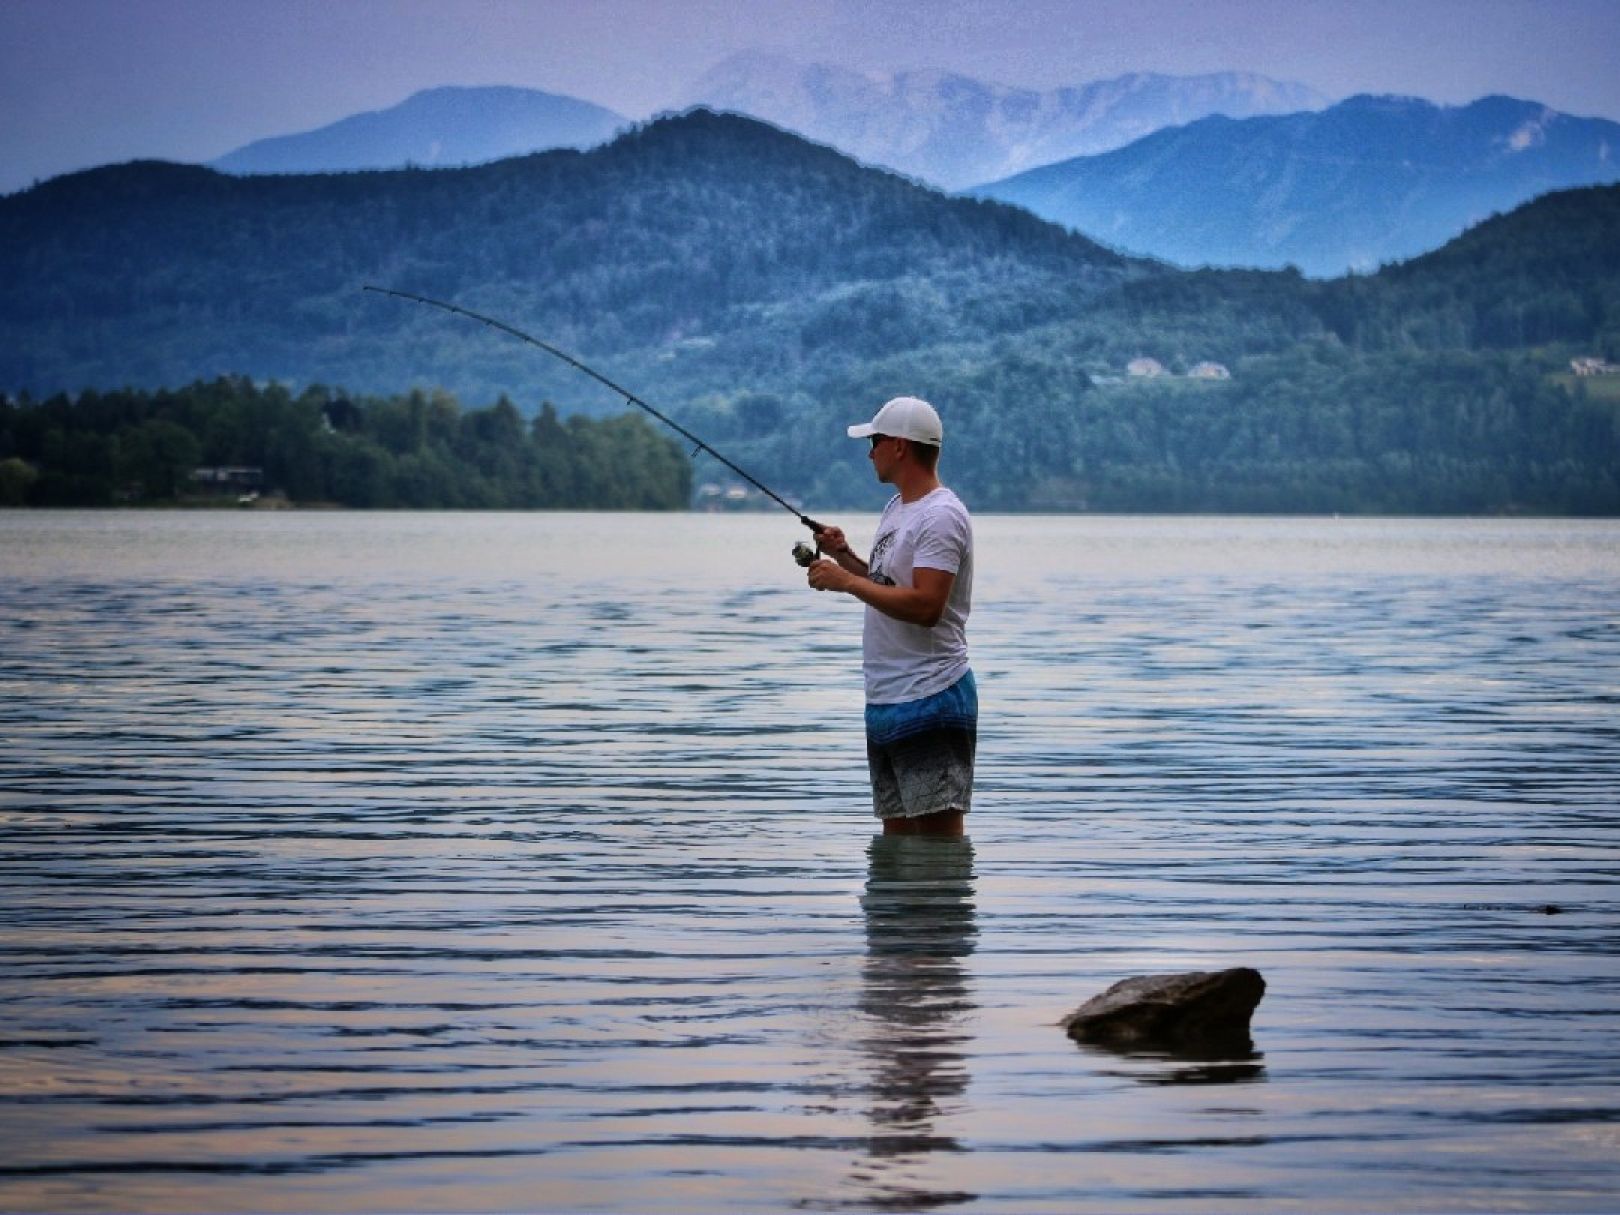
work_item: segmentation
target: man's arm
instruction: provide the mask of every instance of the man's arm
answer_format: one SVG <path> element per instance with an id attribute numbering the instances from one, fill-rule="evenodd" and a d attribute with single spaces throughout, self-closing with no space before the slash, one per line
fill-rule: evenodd
<path id="1" fill-rule="evenodd" d="M 847 593 L 887 615 L 900 621 L 931 628 L 937 625 L 942 616 L 956 577 L 952 572 L 917 566 L 913 571 L 914 587 L 884 586 L 865 576 L 864 571 L 857 573 L 825 558 L 810 565 L 808 572 L 809 585 L 815 589 Z"/>

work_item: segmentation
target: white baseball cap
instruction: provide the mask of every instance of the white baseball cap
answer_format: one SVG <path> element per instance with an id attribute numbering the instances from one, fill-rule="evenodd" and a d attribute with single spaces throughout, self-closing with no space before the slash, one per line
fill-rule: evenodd
<path id="1" fill-rule="evenodd" d="M 902 438 L 938 447 L 942 443 L 943 429 L 939 415 L 926 401 L 915 397 L 903 396 L 891 399 L 882 406 L 870 423 L 849 426 L 847 432 L 850 438 L 863 438 L 875 435 Z"/>

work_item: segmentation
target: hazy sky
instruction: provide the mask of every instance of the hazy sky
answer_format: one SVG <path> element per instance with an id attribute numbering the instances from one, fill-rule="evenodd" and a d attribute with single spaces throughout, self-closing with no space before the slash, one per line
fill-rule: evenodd
<path id="1" fill-rule="evenodd" d="M 639 118 L 679 102 L 691 81 L 731 52 L 758 48 L 868 70 L 944 67 L 1004 84 L 1051 88 L 1142 70 L 1179 74 L 1239 69 L 1306 83 L 1336 98 L 1361 91 L 1409 93 L 1452 104 L 1502 92 L 1571 112 L 1620 120 L 1620 0 L 0 0 L 0 193 L 72 169 L 138 157 L 205 161 L 257 138 L 305 130 L 360 111 L 393 105 L 416 90 L 442 84 L 514 84 L 574 95 Z"/>

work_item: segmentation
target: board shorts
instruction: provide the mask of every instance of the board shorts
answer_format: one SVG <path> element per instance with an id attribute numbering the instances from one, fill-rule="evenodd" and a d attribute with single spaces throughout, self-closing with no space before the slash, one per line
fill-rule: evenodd
<path id="1" fill-rule="evenodd" d="M 867 705 L 865 715 L 868 760 L 875 814 L 878 818 L 905 818 L 956 810 L 966 813 L 970 810 L 976 745 L 978 706 L 975 678 L 969 670 L 956 683 L 934 695 L 898 704 Z"/>

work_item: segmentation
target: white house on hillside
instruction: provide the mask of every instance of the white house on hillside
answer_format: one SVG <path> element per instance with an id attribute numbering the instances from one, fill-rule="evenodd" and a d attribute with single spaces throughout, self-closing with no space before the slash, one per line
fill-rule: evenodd
<path id="1" fill-rule="evenodd" d="M 1620 365 L 1610 363 L 1601 358 L 1589 356 L 1584 356 L 1571 359 L 1571 369 L 1578 376 L 1615 375 L 1620 373 Z"/>

